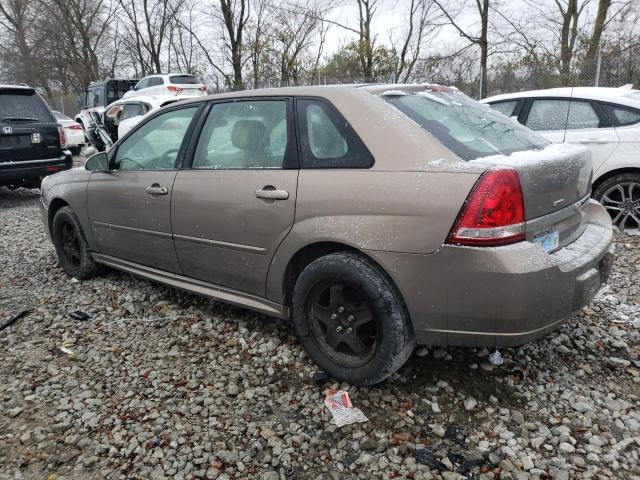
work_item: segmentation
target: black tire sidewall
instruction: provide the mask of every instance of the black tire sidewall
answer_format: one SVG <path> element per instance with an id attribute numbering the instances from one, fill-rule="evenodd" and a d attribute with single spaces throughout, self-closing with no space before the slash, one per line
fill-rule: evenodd
<path id="1" fill-rule="evenodd" d="M 309 264 L 297 279 L 294 290 L 292 304 L 292 316 L 297 336 L 314 362 L 333 377 L 339 380 L 354 384 L 368 385 L 380 382 L 400 368 L 406 361 L 413 350 L 414 340 L 410 322 L 404 304 L 392 284 L 381 271 L 363 256 L 349 253 L 338 253 L 322 257 Z M 317 284 L 336 280 L 356 286 L 366 296 L 373 307 L 378 318 L 377 327 L 379 329 L 377 349 L 372 358 L 360 367 L 345 367 L 338 364 L 325 354 L 308 327 L 306 311 L 307 299 Z"/>
<path id="2" fill-rule="evenodd" d="M 88 245 L 79 221 L 70 207 L 64 207 L 56 212 L 52 224 L 52 237 L 56 252 L 60 265 L 67 275 L 82 280 L 90 278 L 96 273 L 96 265 L 91 256 Z M 77 233 L 81 259 L 79 265 L 74 265 L 67 260 L 64 254 L 62 246 L 61 232 L 62 226 L 67 223 L 71 224 Z"/>

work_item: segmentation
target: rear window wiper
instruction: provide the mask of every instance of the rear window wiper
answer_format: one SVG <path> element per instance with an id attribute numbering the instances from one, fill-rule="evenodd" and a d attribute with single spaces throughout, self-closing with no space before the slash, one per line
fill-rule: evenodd
<path id="1" fill-rule="evenodd" d="M 1 121 L 6 122 L 36 122 L 40 120 L 38 118 L 26 117 L 2 117 Z"/>

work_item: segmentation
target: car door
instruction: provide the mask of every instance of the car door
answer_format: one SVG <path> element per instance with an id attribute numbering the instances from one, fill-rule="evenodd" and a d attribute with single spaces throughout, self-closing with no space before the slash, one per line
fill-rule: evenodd
<path id="1" fill-rule="evenodd" d="M 615 129 L 601 109 L 594 103 L 588 100 L 572 98 L 568 114 L 565 138 L 565 142 L 584 145 L 592 152 L 593 172 L 597 172 L 618 148 L 620 141 Z"/>
<path id="2" fill-rule="evenodd" d="M 283 98 L 241 99 L 227 100 L 211 104 L 206 115 L 198 141 L 191 146 L 191 167 L 179 171 L 175 179 L 171 209 L 175 248 L 184 274 L 207 282 L 264 297 L 267 272 L 274 253 L 291 228 L 294 220 L 298 174 L 296 145 L 292 119 L 291 99 Z"/>
<path id="3" fill-rule="evenodd" d="M 150 77 L 148 87 L 145 91 L 145 94 L 155 95 L 165 93 L 163 86 L 164 83 L 162 77 Z"/>
<path id="4" fill-rule="evenodd" d="M 92 172 L 87 193 L 87 207 L 92 230 L 100 253 L 170 272 L 181 273 L 173 244 L 171 232 L 171 192 L 177 164 L 182 159 L 184 142 L 189 135 L 191 122 L 200 107 L 196 105 L 177 107 L 153 117 L 138 128 L 110 153 L 110 172 Z"/>
<path id="5" fill-rule="evenodd" d="M 599 107 L 606 112 L 608 117 L 614 128 L 619 140 L 619 145 L 614 154 L 609 159 L 605 168 L 601 166 L 599 171 L 594 171 L 594 176 L 618 168 L 640 167 L 640 161 L 638 153 L 640 149 L 640 108 L 635 108 L 628 106 L 609 103 L 598 103 Z"/>

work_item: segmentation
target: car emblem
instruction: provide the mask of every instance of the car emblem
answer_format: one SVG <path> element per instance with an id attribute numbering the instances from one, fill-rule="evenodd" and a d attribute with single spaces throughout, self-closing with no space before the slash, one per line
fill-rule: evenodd
<path id="1" fill-rule="evenodd" d="M 12 128 L 9 126 L 4 126 L 2 130 L 4 134 L 12 134 Z"/>

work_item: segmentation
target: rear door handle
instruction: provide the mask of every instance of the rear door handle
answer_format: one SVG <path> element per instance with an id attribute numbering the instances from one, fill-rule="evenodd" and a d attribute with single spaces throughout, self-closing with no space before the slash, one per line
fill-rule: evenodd
<path id="1" fill-rule="evenodd" d="M 256 190 L 255 193 L 256 198 L 264 199 L 269 200 L 285 200 L 289 198 L 289 193 L 284 190 L 278 190 L 273 187 L 265 187 L 262 189 Z"/>
<path id="2" fill-rule="evenodd" d="M 582 143 L 599 143 L 597 144 L 604 143 L 608 143 L 608 140 L 604 138 L 588 138 L 584 140 L 583 139 Z"/>
<path id="3" fill-rule="evenodd" d="M 168 190 L 166 187 L 162 187 L 158 184 L 154 184 L 152 185 L 147 187 L 146 190 L 147 194 L 156 196 L 157 195 L 166 195 L 168 194 Z"/>

